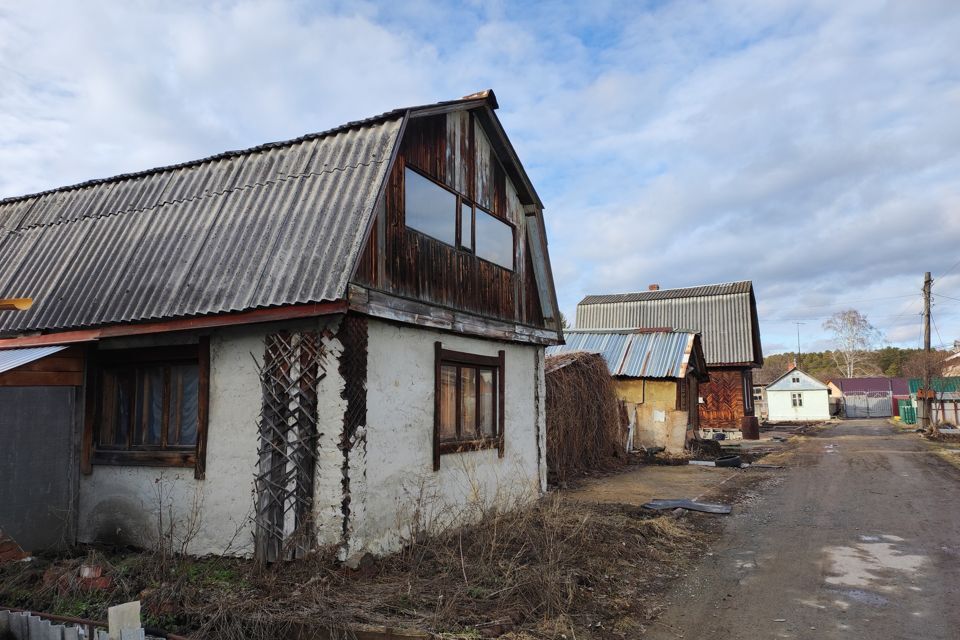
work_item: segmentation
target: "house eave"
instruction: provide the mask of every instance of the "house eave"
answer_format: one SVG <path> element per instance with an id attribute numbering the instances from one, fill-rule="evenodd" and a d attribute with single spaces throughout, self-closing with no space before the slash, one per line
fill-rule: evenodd
<path id="1" fill-rule="evenodd" d="M 5 338 L 0 338 L 0 349 L 92 342 L 105 338 L 200 330 L 222 327 L 262 323 L 346 313 L 348 304 L 342 300 L 306 304 L 290 305 L 232 313 L 180 318 L 149 322 L 113 325 L 84 329 L 67 330 Z"/>

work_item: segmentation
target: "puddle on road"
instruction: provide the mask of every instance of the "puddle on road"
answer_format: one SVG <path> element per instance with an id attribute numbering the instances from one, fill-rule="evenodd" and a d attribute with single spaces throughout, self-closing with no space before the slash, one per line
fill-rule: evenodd
<path id="1" fill-rule="evenodd" d="M 825 587 L 815 599 L 798 600 L 800 604 L 819 609 L 832 608 L 839 612 L 847 612 L 852 606 L 863 605 L 874 608 L 883 608 L 900 605 L 895 593 L 903 589 L 918 591 L 922 589 L 916 583 L 915 577 L 929 561 L 927 556 L 908 553 L 902 549 L 903 537 L 878 533 L 859 535 L 856 542 L 846 546 L 824 547 L 826 576 L 824 577 Z"/>
<path id="2" fill-rule="evenodd" d="M 882 607 L 888 605 L 890 601 L 886 598 L 878 594 L 868 591 L 860 589 L 837 589 L 830 591 L 838 596 L 864 604 L 877 607 Z M 846 605 L 847 603 L 843 601 L 834 601 L 837 602 L 842 602 Z M 847 607 L 841 607 L 846 609 Z"/>
<path id="3" fill-rule="evenodd" d="M 827 584 L 856 588 L 871 588 L 883 591 L 892 591 L 901 585 L 902 576 L 890 577 L 890 572 L 911 574 L 916 573 L 927 561 L 927 556 L 904 553 L 897 548 L 901 538 L 881 535 L 875 537 L 884 541 L 867 541 L 848 546 L 827 547 L 825 550 L 831 573 L 826 579 Z"/>

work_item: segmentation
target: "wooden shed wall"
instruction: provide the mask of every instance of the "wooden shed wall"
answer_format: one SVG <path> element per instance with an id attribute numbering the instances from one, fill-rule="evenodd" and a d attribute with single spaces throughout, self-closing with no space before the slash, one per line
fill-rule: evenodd
<path id="1" fill-rule="evenodd" d="M 740 428 L 742 417 L 754 414 L 746 409 L 744 394 L 744 378 L 747 377 L 749 383 L 747 388 L 752 390 L 752 370 L 740 368 L 719 369 L 715 368 L 708 368 L 710 378 L 708 382 L 699 384 L 699 394 L 705 402 L 700 405 L 700 428 Z"/>
<path id="2" fill-rule="evenodd" d="M 447 114 L 418 118 L 409 122 L 386 188 L 385 202 L 362 254 L 354 280 L 357 284 L 426 303 L 468 312 L 485 317 L 539 327 L 545 326 L 526 235 L 525 216 L 519 196 L 476 117 L 471 112 L 460 111 Z M 515 272 L 406 227 L 404 205 L 404 169 L 410 165 L 511 224 L 515 230 L 514 256 Z"/>

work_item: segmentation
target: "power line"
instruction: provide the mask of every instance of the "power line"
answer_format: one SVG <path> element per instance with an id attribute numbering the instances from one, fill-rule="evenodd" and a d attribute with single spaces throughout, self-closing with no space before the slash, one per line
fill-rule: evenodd
<path id="1" fill-rule="evenodd" d="M 937 326 L 936 320 L 931 315 L 931 318 L 939 340 L 940 340 L 940 346 L 941 348 L 945 348 L 946 346 L 945 342 L 944 342 Z"/>
<path id="2" fill-rule="evenodd" d="M 949 274 L 956 268 L 960 265 L 960 260 L 954 263 L 954 264 L 938 277 L 938 279 L 942 279 L 943 278 Z"/>

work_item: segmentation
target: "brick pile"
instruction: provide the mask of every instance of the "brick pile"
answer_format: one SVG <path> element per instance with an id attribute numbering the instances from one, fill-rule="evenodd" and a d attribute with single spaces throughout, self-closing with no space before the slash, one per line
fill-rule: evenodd
<path id="1" fill-rule="evenodd" d="M 25 551 L 10 537 L 0 530 L 0 563 L 13 562 L 19 561 L 30 556 L 30 553 Z"/>

